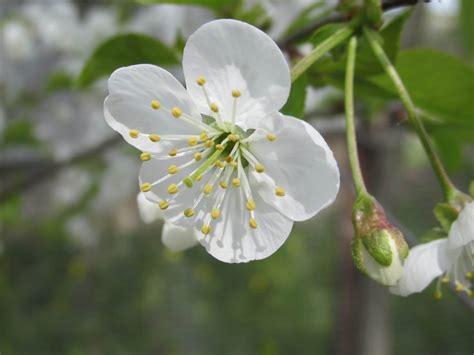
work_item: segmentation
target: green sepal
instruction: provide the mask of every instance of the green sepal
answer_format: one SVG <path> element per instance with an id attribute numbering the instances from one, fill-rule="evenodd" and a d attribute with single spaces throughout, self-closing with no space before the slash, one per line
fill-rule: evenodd
<path id="1" fill-rule="evenodd" d="M 386 230 L 380 230 L 371 235 L 367 236 L 362 239 L 364 245 L 369 253 L 380 265 L 385 266 L 390 266 L 392 262 L 392 251 L 390 247 L 390 233 Z"/>
<path id="2" fill-rule="evenodd" d="M 430 242 L 434 240 L 446 238 L 448 235 L 447 233 L 443 228 L 439 227 L 434 227 L 423 234 L 420 239 L 420 243 L 426 243 Z"/>
<path id="3" fill-rule="evenodd" d="M 435 207 L 433 211 L 435 216 L 445 231 L 449 232 L 452 224 L 457 218 L 460 211 L 450 204 L 446 203 L 438 203 Z"/>

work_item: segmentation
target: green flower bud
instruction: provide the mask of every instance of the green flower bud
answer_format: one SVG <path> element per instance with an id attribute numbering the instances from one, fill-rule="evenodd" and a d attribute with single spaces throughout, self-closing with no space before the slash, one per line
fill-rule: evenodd
<path id="1" fill-rule="evenodd" d="M 384 210 L 376 200 L 370 196 L 363 196 L 356 201 L 353 210 L 353 224 L 355 231 L 355 237 L 352 243 L 352 255 L 356 267 L 368 276 L 379 283 L 386 286 L 391 286 L 395 285 L 402 275 L 404 261 L 408 255 L 409 251 L 408 245 L 405 241 L 402 233 L 388 222 Z"/>

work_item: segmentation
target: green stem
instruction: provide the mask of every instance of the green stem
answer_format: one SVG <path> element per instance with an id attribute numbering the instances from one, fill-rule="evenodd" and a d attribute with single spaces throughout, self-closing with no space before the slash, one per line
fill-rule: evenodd
<path id="1" fill-rule="evenodd" d="M 397 71 L 385 53 L 382 47 L 378 42 L 376 37 L 372 30 L 364 27 L 364 34 L 377 58 L 394 85 L 403 104 L 407 112 L 408 117 L 416 132 L 421 142 L 434 170 L 442 189 L 446 200 L 451 201 L 460 193 L 450 180 L 440 159 L 436 153 L 422 122 L 416 111 L 416 108 Z"/>
<path id="2" fill-rule="evenodd" d="M 352 37 L 349 43 L 345 78 L 345 103 L 346 125 L 346 135 L 348 154 L 351 169 L 354 183 L 356 189 L 357 197 L 363 195 L 367 195 L 367 191 L 360 168 L 357 146 L 356 134 L 354 124 L 354 97 L 353 93 L 355 64 L 357 45 L 357 37 Z"/>
<path id="3" fill-rule="evenodd" d="M 351 36 L 353 32 L 353 27 L 347 26 L 337 31 L 317 46 L 307 55 L 294 65 L 291 71 L 291 81 L 293 82 L 300 76 L 313 64 L 325 54 L 332 49 L 345 40 Z"/>

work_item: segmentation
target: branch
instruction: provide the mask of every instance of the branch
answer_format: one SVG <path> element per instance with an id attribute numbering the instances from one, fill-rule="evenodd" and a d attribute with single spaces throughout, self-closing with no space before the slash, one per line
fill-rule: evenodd
<path id="1" fill-rule="evenodd" d="M 71 158 L 54 162 L 50 162 L 43 164 L 42 168 L 36 172 L 28 175 L 9 184 L 4 188 L 0 190 L 0 203 L 5 201 L 19 192 L 23 193 L 49 178 L 53 177 L 64 168 L 92 158 L 112 147 L 122 140 L 122 137 L 118 135 L 108 138 L 94 146 L 79 153 Z"/>
<path id="2" fill-rule="evenodd" d="M 318 29 L 328 24 L 346 22 L 351 19 L 341 14 L 334 14 L 320 21 L 316 22 L 304 27 L 282 39 L 277 42 L 280 48 L 286 48 L 292 45 L 311 34 Z M 381 8 L 385 11 L 400 7 L 416 5 L 420 0 L 384 0 Z M 432 0 L 422 0 L 425 2 L 428 2 Z"/>

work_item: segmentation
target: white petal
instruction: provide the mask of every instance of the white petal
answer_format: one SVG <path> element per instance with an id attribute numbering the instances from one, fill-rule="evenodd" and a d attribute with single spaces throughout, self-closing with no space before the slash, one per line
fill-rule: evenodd
<path id="1" fill-rule="evenodd" d="M 255 218 L 257 222 L 257 228 L 254 229 L 249 226 L 249 221 L 250 213 L 246 210 L 241 189 L 229 187 L 223 203 L 221 217 L 215 222 L 211 222 L 211 233 L 206 236 L 198 231 L 198 238 L 200 242 L 212 256 L 226 263 L 237 263 L 263 259 L 271 255 L 277 251 L 287 239 L 291 231 L 293 225 L 292 221 L 264 202 L 259 196 L 255 196 L 255 200 L 257 207 L 255 210 Z"/>
<path id="2" fill-rule="evenodd" d="M 158 204 L 147 200 L 144 193 L 138 193 L 137 198 L 137 204 L 140 217 L 143 221 L 145 223 L 149 224 L 157 220 L 163 219 L 163 213 L 159 207 Z"/>
<path id="3" fill-rule="evenodd" d="M 447 239 L 440 239 L 425 244 L 419 245 L 411 249 L 410 253 L 405 261 L 402 277 L 396 286 L 390 288 L 391 292 L 398 295 L 405 296 L 414 293 L 420 292 L 428 286 L 434 278 L 438 277 L 446 271 L 449 265 L 449 259 L 447 253 Z"/>
<path id="4" fill-rule="evenodd" d="M 195 246 L 198 242 L 196 235 L 192 228 L 187 228 L 174 225 L 166 221 L 163 226 L 162 235 L 162 241 L 165 246 L 173 252 L 177 252 L 185 250 Z"/>
<path id="5" fill-rule="evenodd" d="M 339 187 L 339 170 L 332 152 L 323 138 L 312 126 L 302 120 L 276 113 L 262 121 L 261 128 L 254 134 L 261 137 L 250 144 L 250 149 L 265 168 L 265 174 L 251 173 L 251 183 L 266 202 L 280 210 L 286 216 L 296 221 L 306 220 L 333 202 L 336 197 Z M 284 188 L 286 195 L 282 197 L 275 196 L 275 185 Z M 270 142 L 265 137 L 267 131 L 276 134 L 276 141 Z"/>
<path id="6" fill-rule="evenodd" d="M 146 135 L 141 135 L 137 138 L 131 138 L 129 132 L 133 129 L 145 134 L 173 135 L 180 134 L 199 134 L 200 130 L 180 119 L 174 118 L 168 111 L 177 106 L 182 112 L 201 120 L 201 116 L 197 112 L 194 104 L 179 81 L 164 69 L 153 65 L 141 64 L 118 69 L 111 76 L 108 83 L 110 93 L 104 104 L 104 112 L 106 121 L 111 127 L 122 135 L 127 142 L 143 151 L 154 152 L 169 151 L 169 142 L 161 141 L 153 144 Z M 151 107 L 152 100 L 158 100 L 162 107 L 156 110 Z"/>
<path id="7" fill-rule="evenodd" d="M 474 202 L 471 202 L 465 206 L 463 210 L 459 213 L 458 217 L 451 227 L 448 238 L 450 248 L 453 249 L 460 247 L 474 240 Z"/>
<path id="8" fill-rule="evenodd" d="M 183 65 L 187 89 L 193 99 L 199 106 L 202 113 L 210 114 L 203 90 L 196 82 L 199 76 L 204 76 L 206 80 L 205 87 L 210 97 L 211 102 L 217 103 L 220 108 L 220 113 L 225 120 L 230 120 L 232 114 L 233 100 L 231 93 L 233 89 L 241 90 L 241 96 L 237 100 L 237 122 L 244 126 L 246 122 L 258 120 L 267 113 L 279 110 L 287 100 L 290 89 L 290 80 L 289 67 L 277 45 L 269 36 L 255 27 L 240 21 L 232 20 L 217 20 L 205 24 L 189 37 L 184 50 Z"/>
<path id="9" fill-rule="evenodd" d="M 208 174 L 205 175 L 201 181 L 195 181 L 193 188 L 187 188 L 182 182 L 183 179 L 191 174 L 195 169 L 201 165 L 200 162 L 195 162 L 192 153 L 191 155 L 173 157 L 168 159 L 152 159 L 143 163 L 139 173 L 140 186 L 144 183 L 152 183 L 159 180 L 168 174 L 167 170 L 170 165 L 175 165 L 179 166 L 190 161 L 194 161 L 190 166 L 178 170 L 176 174 L 171 175 L 167 179 L 152 186 L 151 191 L 145 193 L 147 199 L 156 203 L 166 200 L 170 206 L 163 212 L 165 219 L 176 225 L 189 226 L 193 223 L 194 219 L 184 217 L 184 210 L 193 206 L 195 201 L 201 193 L 203 184 L 207 181 Z M 170 184 L 180 185 L 176 194 L 169 194 L 167 189 Z"/>

